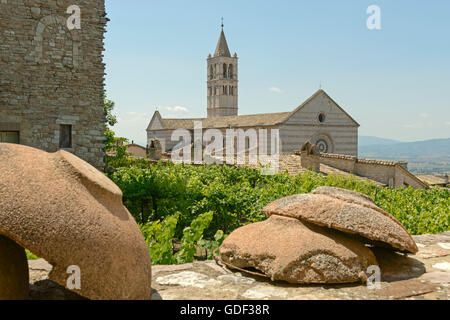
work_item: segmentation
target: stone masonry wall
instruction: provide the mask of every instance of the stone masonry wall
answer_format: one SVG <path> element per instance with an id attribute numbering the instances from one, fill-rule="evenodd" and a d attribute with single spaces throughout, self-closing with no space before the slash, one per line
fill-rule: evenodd
<path id="1" fill-rule="evenodd" d="M 355 171 L 355 166 L 357 158 L 354 156 L 341 155 L 337 155 L 327 154 L 325 157 L 322 153 L 320 157 L 320 162 L 327 165 L 346 171 L 352 173 Z"/>
<path id="2" fill-rule="evenodd" d="M 391 187 L 397 188 L 405 186 L 411 186 L 414 188 L 427 188 L 427 186 L 405 168 L 408 164 L 405 162 L 391 161 L 368 159 L 358 159 L 357 157 L 353 156 L 337 154 L 329 154 L 323 153 L 317 156 L 308 155 L 299 151 L 294 151 L 294 154 L 301 155 L 301 163 L 302 165 L 314 160 L 313 157 L 317 157 L 319 162 L 326 165 L 351 173 L 377 181 Z M 311 158 L 310 160 L 303 158 Z"/>
<path id="3" fill-rule="evenodd" d="M 395 172 L 395 186 L 393 187 L 410 186 L 414 188 L 423 188 L 423 182 L 421 181 L 403 167 L 401 166 L 397 166 Z"/>
<path id="4" fill-rule="evenodd" d="M 106 23 L 104 0 L 18 0 L 0 0 L 0 131 L 19 131 L 19 143 L 52 152 L 59 150 L 60 124 L 72 125 L 72 146 L 67 149 L 100 169 L 104 168 L 104 142 L 105 116 L 103 110 L 104 80 L 104 65 L 102 61 L 103 41 Z M 68 7 L 75 4 L 80 8 L 81 18 L 81 29 L 68 30 L 67 21 L 73 12 L 67 13 Z"/>
<path id="5" fill-rule="evenodd" d="M 395 181 L 395 165 L 391 166 L 377 164 L 355 163 L 354 173 L 369 178 L 387 185 L 393 187 L 400 187 L 403 185 L 396 186 Z"/>

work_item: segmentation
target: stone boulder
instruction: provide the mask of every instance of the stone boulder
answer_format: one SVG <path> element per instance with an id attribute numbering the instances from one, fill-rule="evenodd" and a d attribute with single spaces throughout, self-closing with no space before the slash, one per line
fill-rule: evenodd
<path id="1" fill-rule="evenodd" d="M 369 266 L 378 265 L 377 260 L 369 245 L 375 250 L 375 246 L 388 248 L 390 252 L 395 251 L 415 253 L 419 250 L 413 239 L 399 221 L 378 207 L 369 196 L 343 189 L 330 187 L 319 187 L 309 194 L 299 194 L 279 199 L 269 204 L 261 211 L 270 217 L 265 221 L 244 226 L 232 232 L 221 245 L 219 260 L 229 267 L 253 274 L 269 277 L 273 280 L 282 280 L 294 283 L 348 283 L 366 280 Z"/>
<path id="2" fill-rule="evenodd" d="M 262 211 L 267 215 L 277 215 L 295 218 L 332 229 L 335 229 L 350 234 L 357 235 L 363 238 L 361 240 L 371 244 L 389 247 L 401 252 L 416 253 L 418 249 L 414 241 L 402 224 L 391 215 L 375 205 L 370 197 L 351 191 L 339 188 L 325 187 L 321 187 L 308 194 L 298 194 L 279 199 L 266 206 Z"/>
<path id="3" fill-rule="evenodd" d="M 0 171 L 2 175 L 0 182 L 0 233 L 49 262 L 53 267 L 49 278 L 65 288 L 72 273 L 67 273 L 71 266 L 77 266 L 80 271 L 81 288 L 72 290 L 81 296 L 91 299 L 149 299 L 151 295 L 151 261 L 145 241 L 134 219 L 123 205 L 121 190 L 103 174 L 84 161 L 66 151 L 59 151 L 52 154 L 29 147 L 20 145 L 0 143 Z"/>
<path id="4" fill-rule="evenodd" d="M 29 276 L 27 258 L 24 249 L 8 238 L 0 235 L 0 300 L 23 300 L 28 298 L 29 284 Z"/>
<path id="5" fill-rule="evenodd" d="M 258 271 L 274 280 L 282 280 L 292 283 L 347 283 L 365 281 L 366 276 L 365 272 L 370 265 L 376 265 L 377 261 L 371 250 L 362 243 L 348 237 L 337 231 L 327 229 L 293 218 L 272 215 L 265 221 L 247 225 L 236 230 L 227 237 L 220 248 L 220 258 L 223 263 L 232 268 L 246 272 L 254 270 Z"/>

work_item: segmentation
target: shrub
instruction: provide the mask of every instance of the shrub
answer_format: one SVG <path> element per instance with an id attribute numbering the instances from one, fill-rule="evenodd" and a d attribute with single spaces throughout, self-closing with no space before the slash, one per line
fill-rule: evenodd
<path id="1" fill-rule="evenodd" d="M 109 176 L 124 192 L 124 203 L 139 223 L 145 224 L 150 221 L 156 221 L 173 215 L 179 211 L 174 237 L 179 239 L 183 238 L 183 231 L 192 224 L 195 219 L 205 213 L 212 212 L 212 218 L 205 230 L 203 239 L 212 240 L 219 229 L 226 234 L 243 225 L 254 222 L 261 221 L 267 218 L 259 212 L 267 204 L 279 198 L 298 193 L 307 193 L 319 186 L 334 186 L 356 191 L 371 196 L 377 205 L 397 218 L 411 234 L 437 233 L 449 230 L 450 220 L 450 191 L 445 188 L 435 188 L 427 190 L 408 188 L 393 189 L 381 187 L 369 182 L 362 181 L 352 176 L 332 175 L 326 176 L 310 171 L 291 177 L 286 172 L 273 175 L 262 175 L 258 169 L 245 167 L 241 168 L 214 165 L 198 166 L 160 163 L 149 167 L 133 166 L 119 169 Z"/>

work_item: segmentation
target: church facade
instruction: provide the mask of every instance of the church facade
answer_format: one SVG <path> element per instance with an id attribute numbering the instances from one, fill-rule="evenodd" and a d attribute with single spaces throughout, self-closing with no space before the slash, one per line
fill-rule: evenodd
<path id="1" fill-rule="evenodd" d="M 175 130 L 180 129 L 188 130 L 194 135 L 194 124 L 200 122 L 203 130 L 216 129 L 224 133 L 229 129 L 260 132 L 260 128 L 272 133 L 274 129 L 278 129 L 279 153 L 291 153 L 295 150 L 299 150 L 304 142 L 309 141 L 315 144 L 322 153 L 333 153 L 357 156 L 358 144 L 358 132 L 359 124 L 323 90 L 319 90 L 295 109 L 287 112 L 243 115 L 238 115 L 238 58 L 236 53 L 231 56 L 223 29 L 222 29 L 214 55 L 209 55 L 207 61 L 207 118 L 163 118 L 157 110 L 154 114 L 147 128 L 147 137 L 149 146 L 151 140 L 156 139 L 160 140 L 163 152 L 171 152 L 175 147 L 180 145 L 180 141 L 171 137 Z M 271 139 L 269 136 L 267 148 L 271 148 L 270 143 Z"/>

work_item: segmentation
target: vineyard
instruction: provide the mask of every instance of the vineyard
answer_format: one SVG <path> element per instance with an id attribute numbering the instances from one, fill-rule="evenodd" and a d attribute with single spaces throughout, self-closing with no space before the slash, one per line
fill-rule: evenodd
<path id="1" fill-rule="evenodd" d="M 211 259 L 215 249 L 219 246 L 225 237 L 235 229 L 246 224 L 263 220 L 267 218 L 259 212 L 267 204 L 279 198 L 298 193 L 308 193 L 319 186 L 334 186 L 356 191 L 372 197 L 377 205 L 397 218 L 411 234 L 437 233 L 449 230 L 450 222 L 450 190 L 443 188 L 435 188 L 427 190 L 408 188 L 393 189 L 385 188 L 347 176 L 330 175 L 324 176 L 311 171 L 292 177 L 285 173 L 273 175 L 262 175 L 259 169 L 251 168 L 239 168 L 227 166 L 196 166 L 168 163 L 160 163 L 150 166 L 144 161 L 138 162 L 111 171 L 108 176 L 122 189 L 124 203 L 139 224 L 150 250 L 153 264 L 171 264 L 193 262 L 200 247 L 206 250 L 205 258 Z"/>

